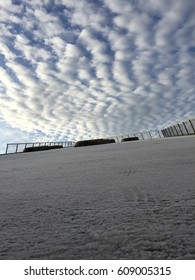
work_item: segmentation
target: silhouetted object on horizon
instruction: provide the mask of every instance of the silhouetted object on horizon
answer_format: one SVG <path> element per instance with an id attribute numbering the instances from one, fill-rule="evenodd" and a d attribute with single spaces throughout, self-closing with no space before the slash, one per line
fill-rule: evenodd
<path id="1" fill-rule="evenodd" d="M 121 142 L 132 141 L 139 140 L 139 138 L 137 137 L 130 137 L 126 138 L 122 138 L 121 141 Z"/>
<path id="2" fill-rule="evenodd" d="M 41 151 L 45 150 L 56 149 L 63 148 L 63 145 L 56 145 L 50 146 L 44 145 L 46 146 L 41 146 L 27 147 L 22 151 L 25 152 L 30 152 Z"/>
<path id="3" fill-rule="evenodd" d="M 93 139 L 91 140 L 84 140 L 78 141 L 75 143 L 75 147 L 87 146 L 96 145 L 104 144 L 115 143 L 115 140 L 113 139 Z"/>

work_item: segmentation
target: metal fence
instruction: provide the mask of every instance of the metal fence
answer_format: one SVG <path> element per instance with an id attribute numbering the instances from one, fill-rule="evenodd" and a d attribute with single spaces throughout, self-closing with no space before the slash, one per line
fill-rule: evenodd
<path id="1" fill-rule="evenodd" d="M 183 136 L 190 135 L 195 135 L 195 118 L 188 120 L 165 128 L 161 130 L 156 130 L 142 131 L 135 133 L 116 136 L 108 137 L 108 139 L 113 139 L 117 142 L 122 142 L 120 141 L 124 138 L 135 137 L 139 137 L 140 140 L 143 140 L 167 137 Z M 76 143 L 72 141 L 67 141 L 65 142 L 42 142 L 20 143 L 9 143 L 7 144 L 5 154 L 22 153 L 25 148 L 30 147 L 34 147 L 44 145 L 52 146 L 53 145 L 61 145 L 65 148 L 66 147 L 73 147 Z"/>
<path id="2" fill-rule="evenodd" d="M 75 142 L 71 141 L 67 141 L 69 142 L 40 142 L 22 143 L 9 143 L 6 145 L 6 149 L 5 154 L 9 154 L 22 153 L 25 148 L 30 147 L 46 146 L 50 146 L 61 145 L 63 146 L 63 148 L 73 147 Z"/>
<path id="3" fill-rule="evenodd" d="M 195 119 L 189 119 L 189 120 L 179 123 L 176 124 L 163 129 L 162 128 L 162 133 L 164 137 L 169 137 L 182 136 L 191 135 L 195 135 Z"/>
<path id="4" fill-rule="evenodd" d="M 123 135 L 109 137 L 109 139 L 113 139 L 117 142 L 122 142 L 120 141 L 124 138 L 135 137 L 139 137 L 140 140 L 145 140 L 149 139 L 162 138 L 164 137 L 161 131 L 157 130 L 152 130 L 148 131 L 141 131 L 136 133 Z"/>

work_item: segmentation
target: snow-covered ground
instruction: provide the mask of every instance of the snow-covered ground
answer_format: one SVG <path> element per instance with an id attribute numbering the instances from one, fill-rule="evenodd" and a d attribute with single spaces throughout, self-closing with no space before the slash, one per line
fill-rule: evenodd
<path id="1" fill-rule="evenodd" d="M 195 136 L 182 137 L 119 143 L 77 148 L 73 148 L 4 156 L 0 156 L 0 259 L 7 259 L 195 259 Z"/>

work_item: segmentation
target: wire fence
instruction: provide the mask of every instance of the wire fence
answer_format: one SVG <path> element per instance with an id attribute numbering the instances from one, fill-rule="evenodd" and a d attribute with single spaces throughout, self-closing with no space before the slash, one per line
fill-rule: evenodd
<path id="1" fill-rule="evenodd" d="M 162 128 L 162 133 L 164 137 L 171 137 L 180 136 L 195 135 L 195 119 L 189 119 L 189 120 L 179 123 L 176 124 L 163 129 Z"/>
<path id="2" fill-rule="evenodd" d="M 53 146 L 62 145 L 64 149 L 65 148 L 72 147 L 74 146 L 74 142 L 73 141 L 69 141 L 67 142 L 40 142 L 22 143 L 9 143 L 6 145 L 6 149 L 5 154 L 10 154 L 21 153 L 23 152 L 25 148 L 34 147 L 49 146 Z"/>

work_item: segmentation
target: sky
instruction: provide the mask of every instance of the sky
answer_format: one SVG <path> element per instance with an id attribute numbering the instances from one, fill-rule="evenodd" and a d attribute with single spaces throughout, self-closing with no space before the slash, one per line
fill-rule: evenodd
<path id="1" fill-rule="evenodd" d="M 159 129 L 188 118 L 195 115 L 195 96 L 194 92 L 195 80 L 195 1 L 191 0 L 136 0 L 35 0 L 31 1 L 23 0 L 0 0 L 0 143 L 1 147 L 9 142 L 44 141 L 60 141 L 86 139 L 119 135 L 152 129 Z"/>

